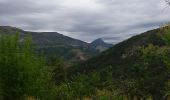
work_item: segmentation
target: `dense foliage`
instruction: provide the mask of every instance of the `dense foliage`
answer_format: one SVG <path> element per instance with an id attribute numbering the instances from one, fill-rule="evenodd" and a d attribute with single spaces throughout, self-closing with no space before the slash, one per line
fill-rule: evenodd
<path id="1" fill-rule="evenodd" d="M 49 90 L 48 85 L 50 85 L 51 84 L 47 82 L 50 80 L 50 74 L 46 71 L 48 70 L 45 65 L 44 60 L 43 58 L 35 56 L 33 52 L 33 50 L 31 42 L 31 39 L 28 35 L 25 39 L 23 44 L 20 44 L 19 41 L 19 37 L 17 33 L 17 35 L 9 36 L 1 36 L 0 39 L 0 83 L 1 93 L 0 93 L 2 100 L 22 100 L 30 96 L 37 97 L 44 99 Z"/>

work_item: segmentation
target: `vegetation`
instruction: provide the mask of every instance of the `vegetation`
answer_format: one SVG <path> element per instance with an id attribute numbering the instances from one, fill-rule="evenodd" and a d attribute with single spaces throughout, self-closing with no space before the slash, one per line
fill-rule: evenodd
<path id="1" fill-rule="evenodd" d="M 47 94 L 50 89 L 49 86 L 53 83 L 48 83 L 48 82 L 50 79 L 50 74 L 47 72 L 48 70 L 45 65 L 44 60 L 42 57 L 36 57 L 38 56 L 34 55 L 33 50 L 31 43 L 31 39 L 29 36 L 25 38 L 25 40 L 23 44 L 19 44 L 19 40 L 18 33 L 17 35 L 9 36 L 1 36 L 0 39 L 0 72 L 1 92 L 1 96 L 2 100 L 22 100 L 26 97 L 32 96 L 37 97 L 44 99 L 47 98 L 45 94 Z"/>
<path id="2" fill-rule="evenodd" d="M 69 74 L 68 76 L 73 75 L 77 75 L 74 73 L 83 73 L 87 74 L 95 72 L 99 72 L 108 68 L 107 66 L 110 65 L 112 69 L 112 77 L 111 82 L 112 80 L 111 86 L 116 88 L 117 89 L 114 89 L 119 91 L 119 93 L 117 93 L 125 96 L 131 100 L 134 98 L 138 98 L 138 99 L 142 98 L 145 99 L 149 97 L 154 99 L 152 100 L 161 100 L 167 98 L 168 98 L 170 89 L 169 88 L 169 81 L 170 69 L 169 71 L 170 65 L 169 66 L 170 60 L 170 49 L 169 45 L 170 37 L 170 27 L 168 26 L 167 26 L 162 28 L 150 31 L 147 32 L 141 35 L 136 36 L 115 46 L 109 50 L 103 53 L 98 56 L 91 59 L 85 62 L 72 67 L 68 70 Z"/>
<path id="3" fill-rule="evenodd" d="M 97 56 L 73 67 L 67 68 L 64 63 L 61 59 L 54 55 L 46 59 L 41 55 L 39 56 L 34 52 L 35 50 L 32 45 L 31 37 L 27 35 L 23 42 L 20 42 L 19 35 L 0 35 L 0 40 L 0 100 L 142 100 L 168 100 L 170 95 L 170 31 L 170 27 L 166 26 L 159 29 L 153 30 L 132 38 L 119 44 Z"/>

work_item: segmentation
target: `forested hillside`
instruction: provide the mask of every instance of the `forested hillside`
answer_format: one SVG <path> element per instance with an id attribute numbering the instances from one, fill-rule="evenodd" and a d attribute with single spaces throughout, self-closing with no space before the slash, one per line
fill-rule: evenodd
<path id="1" fill-rule="evenodd" d="M 69 75 L 67 76 L 78 75 L 83 73 L 85 74 L 89 74 L 97 72 L 100 72 L 102 77 L 106 80 L 105 74 L 107 73 L 106 70 L 110 69 L 109 72 L 110 70 L 112 76 L 111 81 L 113 82 L 112 85 L 117 89 L 121 91 L 121 93 L 127 95 L 132 96 L 130 100 L 135 96 L 138 98 L 144 98 L 148 96 L 154 97 L 153 98 L 153 100 L 161 100 L 166 97 L 169 93 L 169 86 L 170 64 L 169 66 L 170 60 L 170 50 L 169 46 L 170 36 L 170 25 L 149 31 L 133 37 L 116 45 L 108 50 L 102 53 L 97 56 L 90 59 L 82 63 L 76 65 L 68 69 Z"/>
<path id="2" fill-rule="evenodd" d="M 22 42 L 20 43 L 19 34 L 7 35 L 9 34 L 1 35 L 0 40 L 0 100 L 76 100 L 74 99 L 83 100 L 149 100 L 169 100 L 170 92 L 170 26 L 162 27 L 161 28 L 149 31 L 137 36 L 131 38 L 125 41 L 118 44 L 95 57 L 88 60 L 84 62 L 68 68 L 65 68 L 64 62 L 59 58 L 53 56 L 47 59 L 43 55 L 37 54 L 34 48 L 34 45 L 32 41 L 31 35 L 27 35 L 24 37 Z"/>
<path id="3" fill-rule="evenodd" d="M 78 73 L 79 71 L 81 72 L 85 71 L 86 72 L 91 71 L 95 70 L 94 71 L 99 69 L 106 68 L 106 66 L 118 66 L 122 65 L 125 66 L 129 64 L 133 63 L 138 59 L 136 59 L 138 55 L 137 52 L 143 48 L 144 48 L 152 44 L 152 45 L 156 46 L 161 47 L 167 46 L 166 41 L 163 40 L 162 37 L 167 34 L 165 34 L 164 29 L 170 30 L 169 26 L 168 26 L 160 28 L 151 30 L 138 35 L 134 36 L 129 39 L 126 40 L 122 42 L 117 44 L 108 50 L 86 61 L 80 64 L 80 65 L 81 66 L 77 65 L 79 67 L 72 67 L 77 69 L 75 69 Z"/>

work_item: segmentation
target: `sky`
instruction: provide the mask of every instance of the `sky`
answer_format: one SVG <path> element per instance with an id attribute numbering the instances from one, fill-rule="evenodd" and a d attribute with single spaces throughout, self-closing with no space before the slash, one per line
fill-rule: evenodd
<path id="1" fill-rule="evenodd" d="M 59 32 L 62 34 L 78 39 L 88 42 L 90 42 L 98 38 L 102 38 L 105 41 L 111 43 L 117 43 L 137 34 L 144 32 L 148 30 L 156 28 L 170 21 L 170 7 L 167 7 L 166 3 L 162 0 L 0 0 L 0 26 L 11 26 L 20 28 L 24 30 L 30 31 L 34 31 L 38 32 L 47 31 Z"/>

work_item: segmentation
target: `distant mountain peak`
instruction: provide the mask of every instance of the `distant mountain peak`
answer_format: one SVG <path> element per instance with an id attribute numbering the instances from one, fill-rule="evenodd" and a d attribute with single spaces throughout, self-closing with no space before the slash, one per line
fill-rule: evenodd
<path id="1" fill-rule="evenodd" d="M 91 44 L 96 43 L 105 43 L 102 38 L 99 38 L 97 39 L 92 42 L 91 43 Z"/>
<path id="2" fill-rule="evenodd" d="M 99 38 L 94 41 L 103 41 L 103 39 L 101 38 Z"/>
<path id="3" fill-rule="evenodd" d="M 103 39 L 101 38 L 99 38 L 90 43 L 91 46 L 102 52 L 103 51 L 104 51 L 109 48 L 113 46 L 112 44 L 105 43 Z"/>

